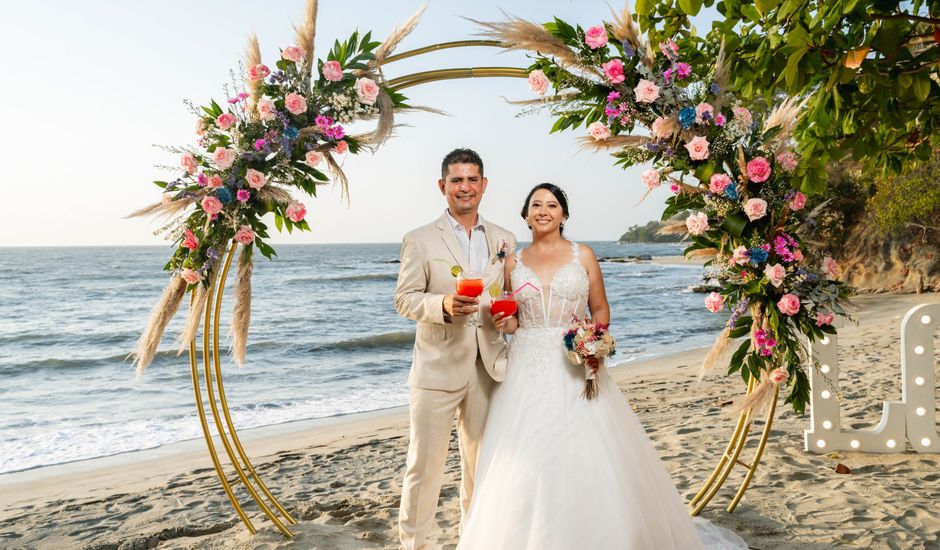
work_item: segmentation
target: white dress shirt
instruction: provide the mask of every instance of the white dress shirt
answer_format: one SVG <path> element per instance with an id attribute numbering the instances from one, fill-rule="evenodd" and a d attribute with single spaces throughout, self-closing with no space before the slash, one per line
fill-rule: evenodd
<path id="1" fill-rule="evenodd" d="M 487 265 L 489 258 L 488 244 L 486 238 L 484 224 L 481 216 L 477 215 L 476 223 L 471 229 L 469 236 L 465 227 L 450 215 L 449 209 L 446 212 L 449 220 L 453 228 L 458 241 L 470 263 L 470 266 L 460 266 L 464 268 L 482 275 Z"/>

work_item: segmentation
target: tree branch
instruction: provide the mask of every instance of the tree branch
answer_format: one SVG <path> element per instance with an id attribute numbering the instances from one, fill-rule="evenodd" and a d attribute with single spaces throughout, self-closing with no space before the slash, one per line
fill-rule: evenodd
<path id="1" fill-rule="evenodd" d="M 895 14 L 871 14 L 872 19 L 892 20 L 901 19 L 932 24 L 935 25 L 940 25 L 940 19 L 938 19 L 903 13 Z"/>

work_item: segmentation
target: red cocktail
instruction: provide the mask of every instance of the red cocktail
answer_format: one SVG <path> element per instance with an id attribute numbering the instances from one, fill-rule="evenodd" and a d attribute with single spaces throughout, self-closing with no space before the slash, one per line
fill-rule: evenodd
<path id="1" fill-rule="evenodd" d="M 493 315 L 501 313 L 506 317 L 514 315 L 517 310 L 517 304 L 515 300 L 507 299 L 497 299 L 492 302 L 491 307 L 491 311 Z"/>
<path id="2" fill-rule="evenodd" d="M 460 295 L 470 297 L 479 297 L 483 292 L 483 282 L 482 278 L 458 278 L 456 285 L 456 292 Z"/>

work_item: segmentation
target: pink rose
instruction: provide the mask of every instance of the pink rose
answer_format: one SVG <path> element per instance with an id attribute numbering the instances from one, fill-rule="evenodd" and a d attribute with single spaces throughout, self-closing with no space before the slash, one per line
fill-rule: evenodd
<path id="1" fill-rule="evenodd" d="M 255 238 L 255 234 L 253 230 L 247 225 L 242 225 L 236 233 L 234 237 L 236 241 L 244 245 L 251 244 Z"/>
<path id="2" fill-rule="evenodd" d="M 531 90 L 540 96 L 544 95 L 548 88 L 549 84 L 549 80 L 542 70 L 534 70 L 529 74 L 528 81 Z"/>
<path id="3" fill-rule="evenodd" d="M 233 150 L 226 148 L 217 148 L 213 154 L 213 160 L 220 170 L 225 170 L 231 167 L 235 160 L 236 156 L 235 152 Z"/>
<path id="4" fill-rule="evenodd" d="M 687 149 L 692 160 L 706 160 L 709 156 L 709 143 L 705 137 L 701 136 L 696 136 L 684 146 Z"/>
<path id="5" fill-rule="evenodd" d="M 783 295 L 777 303 L 778 310 L 785 315 L 792 316 L 799 312 L 800 308 L 800 302 L 799 297 L 792 293 L 788 293 Z"/>
<path id="6" fill-rule="evenodd" d="M 306 98 L 296 93 L 288 93 L 284 98 L 285 107 L 289 112 L 295 115 L 299 115 L 307 111 L 307 107 Z"/>
<path id="7" fill-rule="evenodd" d="M 223 181 L 221 177 L 217 175 L 213 175 L 208 178 L 208 187 L 213 188 L 217 188 L 222 187 Z"/>
<path id="8" fill-rule="evenodd" d="M 261 99 L 257 105 L 257 111 L 260 119 L 267 121 L 273 120 L 276 116 L 276 107 L 273 101 L 266 99 Z"/>
<path id="9" fill-rule="evenodd" d="M 717 292 L 712 292 L 706 296 L 704 300 L 705 306 L 710 312 L 714 313 L 718 313 L 722 311 L 724 304 L 724 297 Z"/>
<path id="10" fill-rule="evenodd" d="M 721 195 L 731 183 L 731 179 L 728 175 L 721 173 L 717 173 L 710 176 L 709 187 L 710 192 Z"/>
<path id="11" fill-rule="evenodd" d="M 769 161 L 764 157 L 756 157 L 747 163 L 746 169 L 748 178 L 753 182 L 758 183 L 766 181 L 769 177 L 771 172 L 771 167 Z"/>
<path id="12" fill-rule="evenodd" d="M 267 77 L 270 73 L 270 69 L 266 66 L 262 64 L 257 64 L 249 69 L 248 78 L 250 81 L 254 81 L 261 80 Z"/>
<path id="13" fill-rule="evenodd" d="M 589 134 L 592 138 L 598 141 L 605 140 L 611 136 L 610 130 L 604 125 L 600 122 L 595 122 L 590 124 L 588 128 Z"/>
<path id="14" fill-rule="evenodd" d="M 803 254 L 802 253 L 799 249 L 795 249 L 792 253 L 793 253 L 794 261 L 798 262 L 803 260 L 804 258 Z"/>
<path id="15" fill-rule="evenodd" d="M 245 178 L 248 183 L 249 187 L 253 189 L 259 189 L 265 186 L 267 182 L 266 176 L 262 172 L 252 169 L 248 169 Z"/>
<path id="16" fill-rule="evenodd" d="M 696 113 L 696 122 L 700 124 L 706 121 L 705 117 L 703 115 L 707 114 L 709 120 L 714 119 L 714 111 L 713 106 L 707 103 L 702 102 L 697 105 L 695 109 Z"/>
<path id="17" fill-rule="evenodd" d="M 733 107 L 732 109 L 733 115 L 736 120 L 740 121 L 740 124 L 746 127 L 750 127 L 752 125 L 753 121 L 752 115 L 748 109 L 741 107 Z"/>
<path id="18" fill-rule="evenodd" d="M 789 374 L 785 367 L 780 367 L 770 372 L 770 381 L 775 384 L 782 384 L 786 382 L 789 378 Z"/>
<path id="19" fill-rule="evenodd" d="M 187 173 L 191 174 L 195 172 L 197 168 L 197 161 L 192 153 L 186 153 L 182 155 L 180 165 L 185 169 Z"/>
<path id="20" fill-rule="evenodd" d="M 793 152 L 787 151 L 777 155 L 777 161 L 785 172 L 792 172 L 797 168 L 798 162 L 796 155 Z"/>
<path id="21" fill-rule="evenodd" d="M 767 210 L 767 203 L 763 199 L 755 198 L 750 198 L 744 205 L 744 211 L 750 221 L 753 221 L 765 217 Z"/>
<path id="22" fill-rule="evenodd" d="M 816 318 L 815 325 L 818 327 L 826 326 L 831 324 L 834 318 L 833 313 L 828 313 L 818 312 Z"/>
<path id="23" fill-rule="evenodd" d="M 695 235 L 700 235 L 709 229 L 708 216 L 702 212 L 695 213 L 692 213 L 686 220 L 686 225 L 690 234 Z"/>
<path id="24" fill-rule="evenodd" d="M 296 63 L 302 62 L 305 56 L 303 49 L 297 46 L 287 46 L 282 52 L 282 58 Z"/>
<path id="25" fill-rule="evenodd" d="M 189 268 L 183 268 L 180 273 L 181 279 L 182 277 L 187 284 L 193 284 L 197 283 L 201 280 L 201 276 L 193 270 Z"/>
<path id="26" fill-rule="evenodd" d="M 771 265 L 769 263 L 765 268 L 764 272 L 765 276 L 773 286 L 779 288 L 783 282 L 786 274 L 786 269 L 780 263 Z"/>
<path id="27" fill-rule="evenodd" d="M 309 166 L 313 168 L 317 167 L 321 163 L 323 159 L 323 155 L 318 152 L 314 151 L 308 151 L 305 156 L 305 163 Z"/>
<path id="28" fill-rule="evenodd" d="M 294 201 L 289 204 L 285 211 L 285 212 L 288 217 L 292 222 L 297 223 L 303 220 L 305 216 L 306 212 L 305 206 L 301 202 Z"/>
<path id="29" fill-rule="evenodd" d="M 748 249 L 744 245 L 736 247 L 732 254 L 731 262 L 739 265 L 743 265 L 748 263 L 750 259 L 747 253 Z"/>
<path id="30" fill-rule="evenodd" d="M 356 80 L 355 87 L 358 100 L 362 103 L 369 105 L 373 105 L 375 102 L 380 90 L 378 85 L 372 80 L 368 78 L 360 78 Z"/>
<path id="31" fill-rule="evenodd" d="M 192 251 L 196 250 L 199 245 L 199 240 L 190 229 L 186 228 L 184 231 L 184 238 L 182 242 L 182 246 Z"/>
<path id="32" fill-rule="evenodd" d="M 591 49 L 598 49 L 608 44 L 608 34 L 604 25 L 598 25 L 588 28 L 585 32 L 585 42 L 589 47 Z"/>
<path id="33" fill-rule="evenodd" d="M 612 59 L 612 60 L 602 65 L 606 78 L 613 84 L 618 84 L 624 82 L 625 78 L 623 66 L 622 62 L 618 59 Z"/>
<path id="34" fill-rule="evenodd" d="M 675 123 L 672 119 L 664 117 L 658 117 L 652 122 L 651 131 L 655 137 L 662 139 L 667 139 L 672 136 L 675 129 Z"/>
<path id="35" fill-rule="evenodd" d="M 634 90 L 637 101 L 643 103 L 651 103 L 659 98 L 659 88 L 656 84 L 649 80 L 641 79 Z M 624 81 L 622 76 L 619 82 Z M 622 65 L 621 67 L 621 74 L 622 72 Z"/>
<path id="36" fill-rule="evenodd" d="M 660 186 L 661 182 L 661 175 L 657 170 L 653 169 L 648 169 L 642 173 L 641 178 L 644 184 L 649 191 Z"/>
<path id="37" fill-rule="evenodd" d="M 323 75 L 328 81 L 335 82 L 341 80 L 343 77 L 343 71 L 339 62 L 334 60 L 323 63 L 322 70 Z"/>
<path id="38" fill-rule="evenodd" d="M 793 211 L 799 211 L 805 207 L 806 200 L 806 196 L 798 190 L 790 200 L 788 204 L 789 208 Z"/>
<path id="39" fill-rule="evenodd" d="M 207 126 L 205 120 L 202 118 L 198 118 L 196 124 L 195 133 L 199 136 L 204 135 L 207 130 Z"/>
<path id="40" fill-rule="evenodd" d="M 216 121 L 216 125 L 223 131 L 228 129 L 235 124 L 237 120 L 235 116 L 230 113 L 223 113 L 217 117 Z"/>
<path id="41" fill-rule="evenodd" d="M 219 213 L 223 208 L 223 206 L 220 200 L 214 196 L 209 195 L 205 197 L 201 202 L 201 206 L 206 213 L 210 215 L 214 215 Z"/>
<path id="42" fill-rule="evenodd" d="M 345 140 L 341 140 L 335 144 L 335 151 L 339 154 L 344 154 L 346 153 L 348 149 L 348 145 L 346 141 Z"/>
<path id="43" fill-rule="evenodd" d="M 839 275 L 840 270 L 838 264 L 833 258 L 829 256 L 825 256 L 822 261 L 822 268 L 828 279 L 833 280 L 837 279 Z"/>

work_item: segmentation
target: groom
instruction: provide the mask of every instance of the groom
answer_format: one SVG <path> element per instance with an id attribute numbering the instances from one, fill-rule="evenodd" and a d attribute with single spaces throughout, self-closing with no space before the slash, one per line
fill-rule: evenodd
<path id="1" fill-rule="evenodd" d="M 425 548 L 437 507 L 452 427 L 456 415 L 461 464 L 461 521 L 467 515 L 473 490 L 478 448 L 483 432 L 493 388 L 505 375 L 506 351 L 504 344 L 494 344 L 497 334 L 487 310 L 479 315 L 482 327 L 464 326 L 468 315 L 480 310 L 478 299 L 457 295 L 452 267 L 483 274 L 484 290 L 495 284 L 503 287 L 503 257 L 515 248 L 516 240 L 512 233 L 483 219 L 477 211 L 487 186 L 482 159 L 470 149 L 457 149 L 444 156 L 438 187 L 446 200 L 448 208 L 438 220 L 404 235 L 395 301 L 398 314 L 418 322 L 409 381 L 410 389 L 410 440 L 400 508 L 399 530 L 401 546 L 407 550 Z"/>

